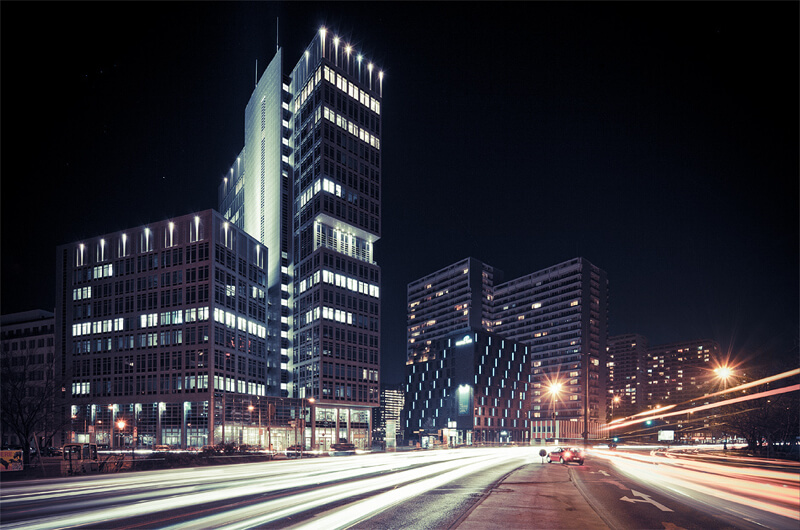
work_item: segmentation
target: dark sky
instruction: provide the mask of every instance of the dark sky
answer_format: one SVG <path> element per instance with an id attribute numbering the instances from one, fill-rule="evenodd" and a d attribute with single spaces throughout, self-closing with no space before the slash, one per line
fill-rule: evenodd
<path id="1" fill-rule="evenodd" d="M 610 333 L 641 332 L 654 343 L 700 338 L 714 338 L 738 360 L 797 362 L 798 318 L 798 3 L 655 2 L 595 3 L 31 3 L 1 2 L 2 128 L 2 313 L 54 306 L 56 245 L 216 206 L 216 186 L 243 145 L 244 108 L 255 82 L 255 61 L 261 73 L 275 51 L 276 17 L 280 17 L 280 39 L 290 69 L 321 24 L 340 35 L 385 70 L 383 113 L 383 235 L 375 250 L 383 272 L 382 309 L 383 381 L 399 382 L 405 352 L 405 289 L 408 282 L 470 255 L 505 271 L 507 280 L 580 255 L 607 271 L 610 282 Z"/>

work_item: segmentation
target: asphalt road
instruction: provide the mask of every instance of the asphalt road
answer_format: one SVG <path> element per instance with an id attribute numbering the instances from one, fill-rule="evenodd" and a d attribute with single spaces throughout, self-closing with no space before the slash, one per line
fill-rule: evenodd
<path id="1" fill-rule="evenodd" d="M 288 528 L 342 528 L 360 524 L 364 527 L 443 528 L 458 520 L 477 501 L 485 490 L 511 470 L 531 461 L 535 455 L 533 448 L 509 449 L 474 449 L 351 456 L 162 471 L 34 481 L 4 485 L 0 494 L 0 527 L 35 529 L 76 528 Z"/>
<path id="2" fill-rule="evenodd" d="M 744 460 L 733 462 L 695 455 L 634 453 L 591 450 L 584 465 L 543 464 L 536 447 L 522 448 L 441 450 L 296 460 L 5 483 L 0 491 L 0 528 L 50 529 L 63 528 L 157 528 L 180 529 L 223 528 L 275 528 L 444 529 L 468 524 L 477 511 L 496 528 L 536 528 L 546 515 L 548 528 L 574 528 L 578 501 L 595 520 L 614 529 L 797 529 L 800 525 L 800 467 Z"/>
<path id="3" fill-rule="evenodd" d="M 717 529 L 797 529 L 800 525 L 800 477 L 795 466 L 790 467 L 767 463 L 727 462 L 722 459 L 708 459 L 684 458 L 680 455 L 657 455 L 595 451 L 585 465 L 570 470 L 571 478 L 586 499 L 610 527 L 619 529 L 658 528 L 696 530 Z"/>

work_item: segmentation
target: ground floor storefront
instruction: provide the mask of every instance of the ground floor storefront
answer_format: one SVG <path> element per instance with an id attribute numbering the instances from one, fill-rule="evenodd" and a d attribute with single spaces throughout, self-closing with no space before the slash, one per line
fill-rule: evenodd
<path id="1" fill-rule="evenodd" d="M 71 404 L 65 408 L 66 424 L 62 432 L 61 443 L 74 442 L 95 443 L 102 447 L 112 449 L 149 448 L 153 449 L 165 447 L 186 449 L 222 445 L 246 446 L 277 451 L 302 448 L 306 450 L 330 450 L 334 444 L 349 443 L 357 449 L 367 449 L 371 446 L 372 408 L 340 405 L 316 404 L 313 399 L 266 397 L 219 393 L 199 401 Z"/>

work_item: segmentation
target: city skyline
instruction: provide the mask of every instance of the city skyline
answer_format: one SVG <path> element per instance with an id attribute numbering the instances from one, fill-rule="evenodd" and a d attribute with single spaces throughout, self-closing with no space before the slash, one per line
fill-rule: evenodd
<path id="1" fill-rule="evenodd" d="M 55 246 L 86 237 L 216 207 L 216 188 L 241 148 L 242 108 L 275 50 L 275 31 L 287 57 L 297 57 L 322 24 L 361 47 L 385 69 L 382 237 L 374 249 L 382 270 L 382 382 L 398 383 L 405 357 L 405 296 L 407 283 L 469 256 L 502 268 L 508 280 L 581 255 L 608 272 L 610 287 L 609 334 L 640 333 L 655 344 L 708 337 L 752 362 L 796 358 L 798 269 L 797 4 L 458 4 L 290 4 L 50 5 L 36 13 L 38 36 L 21 47 L 7 44 L 24 36 L 17 22 L 34 8 L 14 3 L 3 5 L 3 73 L 2 314 L 55 305 Z M 31 181 L 46 185 L 37 197 L 29 189 Z M 89 21 L 92 13 L 110 22 L 101 26 Z"/>

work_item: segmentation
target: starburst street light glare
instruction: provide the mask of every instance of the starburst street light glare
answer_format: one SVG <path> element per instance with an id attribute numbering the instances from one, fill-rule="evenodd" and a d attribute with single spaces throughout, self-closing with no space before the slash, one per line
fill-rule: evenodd
<path id="1" fill-rule="evenodd" d="M 721 366 L 714 369 L 714 371 L 719 378 L 725 380 L 729 379 L 733 375 L 733 371 L 730 367 L 726 366 Z"/>
<path id="2" fill-rule="evenodd" d="M 553 395 L 558 395 L 561 391 L 563 386 L 562 383 L 557 382 L 552 384 L 551 384 L 549 388 L 549 393 Z"/>

